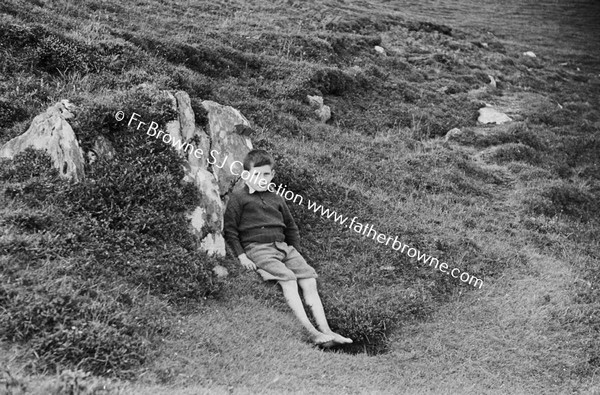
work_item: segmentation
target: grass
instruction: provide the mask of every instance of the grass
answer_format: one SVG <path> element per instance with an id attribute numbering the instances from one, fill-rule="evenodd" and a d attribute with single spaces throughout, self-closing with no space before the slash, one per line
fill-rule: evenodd
<path id="1" fill-rule="evenodd" d="M 600 346 L 593 335 L 598 328 L 598 163 L 598 53 L 591 45 L 585 53 L 580 44 L 593 42 L 595 25 L 576 33 L 572 25 L 559 37 L 545 24 L 514 25 L 524 18 L 556 18 L 564 13 L 559 3 L 546 4 L 541 13 L 531 4 L 520 14 L 509 6 L 499 11 L 513 17 L 485 21 L 474 2 L 440 8 L 415 5 L 401 8 L 393 3 L 221 1 L 138 1 L 134 8 L 115 1 L 7 1 L 0 6 L 0 144 L 23 132 L 35 116 L 60 99 L 70 98 L 80 109 L 73 127 L 85 150 L 102 134 L 118 150 L 115 162 L 87 166 L 88 181 L 76 186 L 60 183 L 36 153 L 2 166 L 1 261 L 0 323 L 3 328 L 0 383 L 7 391 L 119 393 L 397 393 L 597 393 Z M 399 235 L 403 241 L 485 280 L 481 291 L 460 283 L 299 206 L 289 204 L 302 235 L 302 252 L 321 275 L 319 286 L 334 328 L 358 340 L 352 349 L 327 352 L 311 347 L 291 316 L 279 290 L 243 272 L 231 256 L 217 262 L 195 252 L 182 213 L 194 206 L 194 193 L 179 184 L 181 172 L 173 152 L 125 130 L 111 117 L 119 109 L 163 124 L 174 117 L 161 89 L 188 91 L 195 111 L 201 99 L 237 107 L 257 130 L 252 143 L 276 154 L 278 183 L 348 217 L 356 216 L 386 235 Z M 505 126 L 478 126 L 477 111 L 486 102 L 506 111 L 518 122 Z M 309 94 L 322 95 L 334 114 L 326 125 L 318 121 L 305 96 Z M 231 275 L 220 284 L 209 274 L 216 263 L 226 265 Z M 563 20 L 588 21 L 579 9 Z M 443 136 L 454 127 L 463 132 L 444 143 Z M 520 55 L 531 48 L 540 56 L 534 60 Z M 385 57 L 374 50 L 375 44 L 385 47 Z M 493 74 L 498 88 L 486 86 Z M 196 111 L 199 126 L 205 115 Z"/>

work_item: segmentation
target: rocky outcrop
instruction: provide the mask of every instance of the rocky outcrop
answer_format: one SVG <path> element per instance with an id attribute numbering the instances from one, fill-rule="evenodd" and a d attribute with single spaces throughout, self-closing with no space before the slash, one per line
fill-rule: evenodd
<path id="1" fill-rule="evenodd" d="M 236 161 L 241 162 L 252 147 L 251 141 L 248 136 L 252 131 L 249 121 L 237 110 L 228 106 L 224 106 L 212 101 L 203 101 L 202 106 L 207 113 L 208 123 L 205 130 L 201 125 L 196 125 L 195 114 L 189 97 L 186 92 L 181 91 L 174 94 L 164 92 L 171 100 L 178 115 L 177 119 L 166 124 L 166 132 L 171 135 L 173 141 L 182 141 L 180 152 L 186 160 L 184 181 L 194 183 L 202 197 L 201 204 L 188 214 L 193 233 L 199 240 L 200 248 L 210 254 L 224 256 L 226 252 L 223 234 L 223 216 L 227 195 L 240 180 L 239 173 L 243 170 Z M 185 149 L 190 146 L 194 149 Z"/>
<path id="2" fill-rule="evenodd" d="M 180 91 L 173 94 L 166 91 L 160 91 L 150 86 L 144 86 L 150 93 L 169 99 L 178 117 L 166 124 L 164 133 L 171 137 L 164 142 L 176 142 L 180 144 L 171 143 L 184 159 L 185 172 L 183 181 L 193 183 L 201 196 L 201 204 L 188 213 L 192 232 L 198 239 L 199 248 L 209 253 L 224 256 L 226 252 L 223 234 L 223 216 L 227 195 L 240 180 L 240 174 L 243 169 L 240 164 L 252 146 L 249 136 L 253 131 L 248 120 L 236 109 L 207 100 L 201 103 L 208 121 L 206 126 L 196 124 L 196 119 L 190 98 L 186 92 Z M 73 130 L 67 121 L 75 116 L 71 113 L 75 107 L 66 99 L 49 108 L 46 112 L 35 117 L 29 129 L 23 134 L 7 142 L 0 151 L 0 157 L 11 158 L 28 147 L 45 150 L 50 154 L 61 175 L 77 181 L 84 179 L 84 156 Z M 100 158 L 108 161 L 116 155 L 115 150 L 108 139 L 100 135 L 95 138 L 91 148 L 86 154 L 89 164 L 93 163 Z"/>
<path id="3" fill-rule="evenodd" d="M 237 174 L 242 170 L 239 165 L 234 166 L 233 161 L 242 161 L 247 152 L 252 149 L 252 145 L 247 135 L 247 131 L 250 126 L 249 122 L 238 110 L 228 106 L 224 106 L 212 101 L 203 101 L 202 105 L 208 113 L 208 123 L 207 132 L 211 143 L 210 150 L 208 154 L 208 162 L 219 186 L 220 195 L 225 195 L 239 179 L 238 175 L 232 174 L 231 169 Z"/>
<path id="4" fill-rule="evenodd" d="M 84 179 L 84 157 L 74 132 L 67 120 L 74 117 L 75 106 L 67 100 L 63 100 L 49 108 L 43 113 L 35 117 L 27 131 L 4 144 L 0 150 L 0 157 L 11 158 L 28 148 L 44 150 L 51 156 L 54 166 L 58 169 L 60 176 L 78 181 Z"/>

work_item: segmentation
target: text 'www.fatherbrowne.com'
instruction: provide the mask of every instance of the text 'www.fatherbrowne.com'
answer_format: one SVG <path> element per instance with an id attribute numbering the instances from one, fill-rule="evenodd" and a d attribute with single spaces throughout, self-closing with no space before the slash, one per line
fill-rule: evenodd
<path id="1" fill-rule="evenodd" d="M 377 232 L 372 225 L 357 222 L 358 217 L 349 218 L 308 199 L 308 209 L 351 229 L 355 232 L 367 237 L 371 237 L 376 241 L 382 244 L 389 245 L 395 250 L 406 254 L 411 258 L 417 257 L 417 261 L 434 268 L 463 282 L 472 285 L 481 289 L 483 285 L 483 280 L 457 268 L 449 269 L 448 264 L 444 262 L 440 263 L 438 259 L 422 252 L 417 249 L 399 241 L 397 236 L 393 237 Z M 181 139 L 176 139 L 167 132 L 158 129 L 159 125 L 155 121 L 148 124 L 139 119 L 139 114 L 133 113 L 128 122 L 127 126 L 137 122 L 136 130 L 148 125 L 146 132 L 148 136 L 163 140 L 164 144 L 170 144 L 176 149 L 190 152 L 199 159 L 203 156 L 204 152 L 188 143 L 184 143 Z M 298 194 L 280 185 L 276 189 L 276 184 L 271 183 L 267 186 L 269 191 L 278 194 L 287 200 L 303 206 L 304 197 Z M 233 174 L 241 177 L 245 180 L 253 178 L 248 171 L 244 170 L 239 173 L 234 170 L 233 164 L 243 165 L 238 161 L 233 161 L 230 166 L 229 171 Z M 212 165 L 216 163 L 217 157 L 221 156 L 219 152 L 211 149 L 207 162 Z M 118 111 L 114 116 L 117 121 L 123 121 L 126 114 L 122 111 Z M 224 159 L 222 165 L 217 167 L 222 168 L 225 163 Z"/>
<path id="2" fill-rule="evenodd" d="M 483 280 L 472 275 L 457 268 L 452 268 L 450 271 L 448 264 L 444 262 L 440 263 L 438 259 L 422 252 L 415 248 L 403 243 L 398 240 L 398 236 L 393 237 L 380 233 L 373 229 L 373 225 L 365 224 L 356 221 L 357 217 L 352 217 L 347 225 L 349 217 L 343 216 L 308 199 L 308 208 L 316 213 L 320 213 L 323 216 L 349 228 L 357 233 L 373 239 L 382 244 L 389 245 L 395 250 L 406 254 L 412 258 L 417 258 L 417 261 L 439 270 L 444 273 L 476 287 L 480 289 L 483 285 Z"/>

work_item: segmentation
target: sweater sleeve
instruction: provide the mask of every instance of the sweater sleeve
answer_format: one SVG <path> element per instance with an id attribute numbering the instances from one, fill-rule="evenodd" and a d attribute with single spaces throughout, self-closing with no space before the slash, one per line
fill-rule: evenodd
<path id="1" fill-rule="evenodd" d="M 283 219 L 286 226 L 284 230 L 285 238 L 286 243 L 292 246 L 297 249 L 299 249 L 299 243 L 300 239 L 299 234 L 299 230 L 285 201 L 281 197 L 281 211 L 283 215 Z"/>
<path id="2" fill-rule="evenodd" d="M 240 242 L 238 229 L 241 217 L 241 206 L 239 201 L 233 193 L 228 202 L 224 216 L 224 234 L 227 241 L 230 245 L 234 252 L 236 257 L 237 257 L 244 253 L 244 250 Z"/>

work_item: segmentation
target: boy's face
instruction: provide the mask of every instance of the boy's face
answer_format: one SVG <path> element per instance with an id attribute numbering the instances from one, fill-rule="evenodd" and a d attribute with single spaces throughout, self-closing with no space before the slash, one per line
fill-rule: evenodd
<path id="1" fill-rule="evenodd" d="M 275 172 L 276 171 L 272 170 L 270 165 L 264 165 L 257 167 L 253 167 L 249 170 L 250 178 L 245 182 L 255 190 L 261 192 L 266 191 L 274 176 Z"/>

